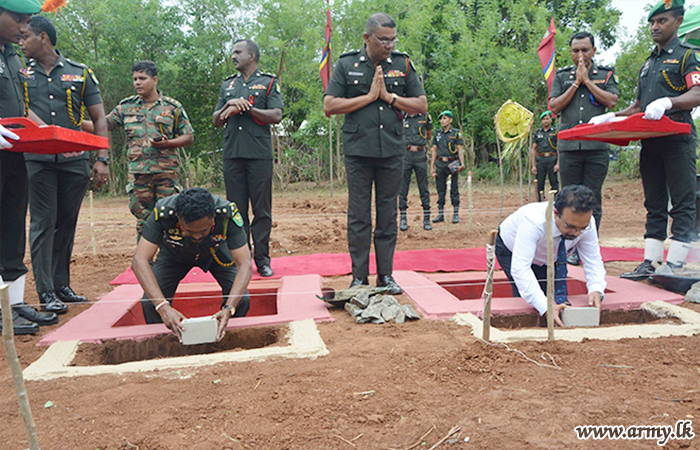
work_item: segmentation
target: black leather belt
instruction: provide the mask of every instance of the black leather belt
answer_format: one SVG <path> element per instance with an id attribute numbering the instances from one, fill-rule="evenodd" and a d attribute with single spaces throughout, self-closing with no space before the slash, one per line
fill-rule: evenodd
<path id="1" fill-rule="evenodd" d="M 556 152 L 539 152 L 538 151 L 537 156 L 542 157 L 548 157 L 556 155 Z"/>
<path id="2" fill-rule="evenodd" d="M 443 162 L 449 162 L 453 161 L 458 160 L 458 157 L 456 156 L 452 156 L 448 157 L 440 156 L 441 157 L 437 157 L 437 159 Z"/>
<path id="3" fill-rule="evenodd" d="M 409 151 L 414 152 L 419 152 L 424 150 L 425 148 L 425 146 L 420 145 L 409 145 L 405 148 Z"/>

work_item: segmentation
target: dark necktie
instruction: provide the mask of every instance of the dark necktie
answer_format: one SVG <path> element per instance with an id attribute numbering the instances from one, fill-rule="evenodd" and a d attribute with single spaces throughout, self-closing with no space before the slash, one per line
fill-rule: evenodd
<path id="1" fill-rule="evenodd" d="M 562 235 L 557 254 L 557 260 L 555 264 L 555 290 L 554 288 L 555 302 L 558 304 L 567 303 L 568 292 L 566 279 L 567 277 L 567 255 L 565 241 L 564 237 Z"/>

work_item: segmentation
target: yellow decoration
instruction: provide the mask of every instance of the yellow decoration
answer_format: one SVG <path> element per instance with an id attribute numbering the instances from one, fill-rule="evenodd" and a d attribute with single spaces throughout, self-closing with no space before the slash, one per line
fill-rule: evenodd
<path id="1" fill-rule="evenodd" d="M 509 100 L 501 106 L 494 118 L 494 123 L 497 135 L 500 140 L 504 142 L 504 150 L 501 156 L 502 159 L 509 159 L 518 153 L 527 142 L 530 134 L 534 115 L 532 112 L 516 102 Z"/>

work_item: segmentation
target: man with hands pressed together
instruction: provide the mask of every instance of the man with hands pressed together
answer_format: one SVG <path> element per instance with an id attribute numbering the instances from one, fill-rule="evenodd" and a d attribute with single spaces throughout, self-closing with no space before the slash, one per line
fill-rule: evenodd
<path id="1" fill-rule="evenodd" d="M 364 43 L 362 49 L 341 55 L 331 77 L 324 99 L 324 111 L 327 115 L 344 114 L 343 136 L 345 161 L 348 186 L 348 245 L 352 262 L 353 286 L 368 284 L 370 247 L 372 238 L 371 202 L 373 185 L 376 198 L 376 224 L 374 235 L 378 286 L 387 286 L 391 295 L 401 294 L 402 290 L 393 277 L 393 259 L 397 235 L 397 199 L 403 177 L 403 160 L 405 149 L 403 138 L 403 114 L 427 114 L 427 100 L 422 84 L 407 54 L 393 51 L 397 41 L 396 22 L 385 13 L 375 13 L 369 17 L 363 37 Z"/>
<path id="2" fill-rule="evenodd" d="M 245 317 L 249 308 L 249 297 L 247 289 L 252 273 L 252 265 L 242 218 L 235 204 L 216 196 L 201 188 L 192 188 L 159 201 L 143 227 L 142 234 L 133 259 L 132 268 L 145 294 L 141 302 L 146 323 L 164 323 L 180 340 L 182 328 L 180 322 L 186 317 L 171 306 L 178 284 L 193 267 L 198 267 L 211 273 L 222 288 L 223 300 L 221 310 L 214 315 L 219 322 L 217 339 L 222 340 L 229 318 L 234 317 Z M 157 260 L 151 266 L 151 261 L 158 250 Z"/>
<path id="3" fill-rule="evenodd" d="M 667 236 L 669 214 L 672 218 L 671 230 L 672 236 L 664 270 L 679 268 L 685 263 L 694 234 L 696 211 L 696 161 L 697 133 L 691 113 L 694 108 L 700 105 L 700 48 L 679 41 L 678 30 L 684 19 L 684 0 L 674 0 L 657 3 L 651 10 L 648 19 L 651 36 L 656 45 L 651 54 L 640 70 L 636 102 L 622 111 L 595 118 L 597 123 L 604 123 L 616 116 L 627 116 L 643 112 L 646 120 L 660 120 L 664 115 L 672 120 L 690 124 L 692 128 L 691 134 L 643 139 L 640 155 L 640 168 L 645 200 L 644 204 L 647 210 L 644 260 L 634 271 L 622 274 L 623 279 L 642 280 L 656 272 L 653 263 L 659 264 L 663 261 L 664 243 Z M 668 210 L 669 195 L 672 205 L 670 214 Z"/>
<path id="4" fill-rule="evenodd" d="M 550 95 L 550 110 L 555 114 L 561 113 L 559 131 L 569 129 L 581 124 L 588 123 L 591 118 L 604 112 L 617 104 L 619 91 L 613 68 L 597 65 L 593 60 L 596 50 L 594 38 L 590 33 L 582 32 L 573 35 L 570 42 L 570 52 L 574 65 L 558 70 L 555 76 Z M 600 226 L 602 214 L 602 186 L 608 171 L 609 161 L 609 144 L 595 141 L 567 141 L 558 142 L 559 168 L 562 186 L 581 184 L 590 188 L 596 196 L 597 204 L 593 214 L 596 220 L 596 227 Z M 578 258 L 574 252 L 568 261 L 573 264 L 579 264 Z"/>

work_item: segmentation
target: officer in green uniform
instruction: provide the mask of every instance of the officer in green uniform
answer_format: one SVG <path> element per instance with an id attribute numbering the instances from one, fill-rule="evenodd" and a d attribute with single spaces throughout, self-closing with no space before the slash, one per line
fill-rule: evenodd
<path id="1" fill-rule="evenodd" d="M 144 296 L 141 302 L 146 323 L 163 323 L 180 338 L 181 322 L 185 317 L 171 306 L 172 300 L 181 279 L 195 266 L 211 273 L 222 288 L 223 298 L 221 309 L 215 316 L 219 321 L 218 337 L 220 341 L 230 317 L 245 317 L 249 308 L 249 297 L 247 289 L 252 273 L 252 265 L 242 218 L 236 205 L 201 188 L 192 188 L 158 201 L 152 214 L 148 217 L 133 259 L 132 268 L 144 291 Z M 154 264 L 150 264 L 157 251 L 158 255 Z"/>
<path id="2" fill-rule="evenodd" d="M 406 146 L 406 151 L 404 157 L 404 175 L 399 195 L 400 227 L 402 231 L 408 230 L 407 212 L 408 204 L 407 200 L 412 174 L 415 171 L 423 212 L 423 226 L 425 230 L 433 230 L 430 221 L 430 195 L 428 185 L 427 156 L 426 147 L 432 138 L 433 123 L 429 114 L 409 114 L 404 119 L 404 139 Z"/>
<path id="3" fill-rule="evenodd" d="M 171 97 L 163 96 L 157 88 L 158 78 L 156 64 L 148 60 L 135 63 L 132 67 L 133 82 L 137 95 L 123 99 L 107 117 L 109 131 L 119 127 L 124 127 L 126 134 L 129 163 L 129 180 L 130 210 L 137 220 L 137 230 L 139 234 L 147 218 L 158 200 L 173 194 L 179 190 L 178 149 L 190 145 L 194 139 L 194 131 L 185 110 L 179 102 Z"/>
<path id="4" fill-rule="evenodd" d="M 620 116 L 627 116 L 644 111 L 646 120 L 659 120 L 664 115 L 672 120 L 690 124 L 692 131 L 690 135 L 680 135 L 641 140 L 642 146 L 640 157 L 640 168 L 647 211 L 644 260 L 633 272 L 625 273 L 621 277 L 640 281 L 656 271 L 653 264 L 662 262 L 668 227 L 668 200 L 670 195 L 672 223 L 671 227 L 672 239 L 666 259 L 668 264 L 657 269 L 671 272 L 685 263 L 693 237 L 696 213 L 696 164 L 697 132 L 690 112 L 700 104 L 700 48 L 679 41 L 678 30 L 684 19 L 684 0 L 674 0 L 657 3 L 651 10 L 648 19 L 652 38 L 656 45 L 640 70 L 636 102 L 626 109 L 614 114 Z M 615 116 L 609 114 L 597 119 L 602 123 Z"/>
<path id="5" fill-rule="evenodd" d="M 276 76 L 258 70 L 260 51 L 255 41 L 245 39 L 237 41 L 234 45 L 232 58 L 238 74 L 229 77 L 222 84 L 213 116 L 214 127 L 224 127 L 224 176 L 227 198 L 240 206 L 245 229 L 253 243 L 253 256 L 258 272 L 265 277 L 273 276 L 269 248 L 272 224 L 271 214 L 272 202 L 273 152 L 270 129 L 272 124 L 277 124 L 282 120 L 283 102 Z M 254 216 L 252 224 L 249 220 L 249 203 Z"/>
<path id="6" fill-rule="evenodd" d="M 92 174 L 99 188 L 108 177 L 108 148 L 98 151 L 97 163 L 90 170 L 88 153 L 50 155 L 27 153 L 25 157 L 29 180 L 30 232 L 30 247 L 34 278 L 40 301 L 46 310 L 61 313 L 66 311 L 66 306 L 61 302 L 76 302 L 87 301 L 85 297 L 77 295 L 70 286 L 70 263 L 77 221 L 81 204 Z M 97 135 L 108 137 L 103 104 L 97 80 L 91 70 L 84 65 L 65 58 L 55 48 L 57 37 L 55 28 L 48 18 L 38 15 L 31 18 L 27 32 L 21 42 L 22 52 L 29 59 L 26 68 L 21 69 L 20 74 L 25 90 L 27 104 L 45 123 L 80 131 L 84 105 L 94 125 Z"/>
<path id="7" fill-rule="evenodd" d="M 10 304 L 19 306 L 23 304 L 24 281 L 27 269 L 23 262 L 25 250 L 25 224 L 27 205 L 27 174 L 23 153 L 6 151 L 18 137 L 10 131 L 0 126 L 0 278 L 6 283 L 10 284 Z M 28 114 L 31 119 L 39 121 L 38 117 L 26 109 L 20 75 L 23 64 L 13 44 L 18 44 L 26 31 L 31 15 L 41 12 L 41 3 L 35 0 L 0 0 L 0 118 L 23 117 Z M 33 334 L 39 332 L 39 325 L 21 316 L 14 306 L 12 312 L 14 334 Z M 13 288 L 17 288 L 18 295 L 13 295 Z"/>
<path id="8" fill-rule="evenodd" d="M 555 76 L 550 94 L 550 109 L 555 114 L 561 113 L 559 131 L 569 129 L 589 121 L 592 117 L 603 113 L 617 104 L 619 91 L 613 67 L 599 66 L 593 60 L 596 50 L 594 38 L 590 33 L 580 32 L 573 35 L 570 41 L 570 52 L 574 65 L 558 70 Z M 594 192 L 599 203 L 593 214 L 596 222 L 596 228 L 600 226 L 602 215 L 602 186 L 608 171 L 609 161 L 609 144 L 595 141 L 559 141 L 559 165 L 562 187 L 570 185 L 585 185 Z M 581 264 L 577 253 L 573 253 L 568 259 L 569 263 L 576 265 Z"/>
<path id="9" fill-rule="evenodd" d="M 557 130 L 552 127 L 552 115 L 551 111 L 545 111 L 540 116 L 542 126 L 534 133 L 533 144 L 530 154 L 530 159 L 533 175 L 537 176 L 537 183 L 538 201 L 543 201 L 545 197 L 544 192 L 545 182 L 548 176 L 550 182 L 551 190 L 559 191 L 559 184 L 557 174 L 558 170 L 557 139 Z"/>
<path id="10" fill-rule="evenodd" d="M 452 223 L 459 223 L 459 207 L 460 203 L 459 188 L 459 173 L 465 168 L 463 148 L 463 141 L 461 133 L 458 129 L 452 128 L 453 114 L 450 110 L 445 110 L 439 116 L 441 127 L 435 134 L 432 141 L 431 166 L 431 176 L 435 177 L 438 196 L 438 215 L 433 219 L 433 223 L 444 222 L 444 208 L 446 200 L 447 181 L 451 176 L 451 190 L 450 195 L 453 212 Z M 460 163 L 456 168 L 455 162 Z"/>
<path id="11" fill-rule="evenodd" d="M 401 293 L 401 289 L 393 278 L 393 259 L 397 235 L 396 213 L 398 196 L 403 176 L 403 162 L 405 147 L 403 135 L 403 114 L 427 114 L 427 100 L 422 84 L 407 54 L 393 51 L 397 42 L 395 21 L 385 13 L 376 13 L 369 17 L 363 37 L 364 45 L 362 49 L 341 55 L 334 69 L 324 97 L 324 111 L 327 115 L 344 114 L 343 136 L 345 161 L 348 186 L 348 244 L 352 262 L 353 286 L 368 284 L 370 247 L 372 238 L 371 201 L 373 184 L 376 192 L 376 224 L 374 235 L 378 286 L 387 286 L 392 296 Z"/>

